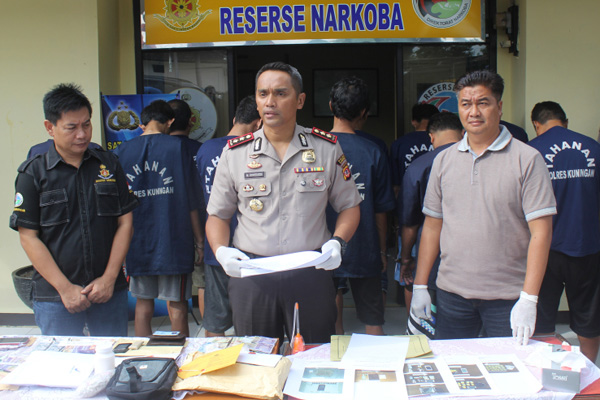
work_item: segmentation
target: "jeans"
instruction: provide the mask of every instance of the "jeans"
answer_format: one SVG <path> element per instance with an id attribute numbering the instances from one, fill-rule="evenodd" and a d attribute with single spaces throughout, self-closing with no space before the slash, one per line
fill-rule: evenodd
<path id="1" fill-rule="evenodd" d="M 82 336 L 84 327 L 86 323 L 91 336 L 128 336 L 128 307 L 127 290 L 121 290 L 113 293 L 112 299 L 105 303 L 93 303 L 87 310 L 77 313 L 69 313 L 61 301 L 34 301 L 33 307 L 36 323 L 41 330 L 42 335 L 61 336 Z"/>
<path id="2" fill-rule="evenodd" d="M 479 337 L 483 329 L 485 337 L 500 337 L 513 336 L 510 324 L 510 313 L 517 300 L 494 300 L 466 299 L 456 294 L 445 291 L 437 288 L 437 321 L 435 335 L 435 339 L 450 339 L 473 338 Z"/>

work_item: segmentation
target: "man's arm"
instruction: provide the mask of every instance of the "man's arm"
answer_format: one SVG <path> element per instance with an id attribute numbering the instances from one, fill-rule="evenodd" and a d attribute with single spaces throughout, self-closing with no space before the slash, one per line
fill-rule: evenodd
<path id="1" fill-rule="evenodd" d="M 387 250 L 386 246 L 387 238 L 387 213 L 383 212 L 384 213 L 375 213 L 375 219 L 376 225 L 379 241 L 381 257 L 383 266 L 382 271 L 384 273 L 387 269 L 387 254 L 386 250 Z"/>
<path id="2" fill-rule="evenodd" d="M 222 246 L 229 247 L 230 229 L 230 219 L 224 220 L 218 217 L 209 214 L 206 224 L 206 231 L 207 239 L 212 250 L 215 255 L 218 248 Z"/>
<path id="3" fill-rule="evenodd" d="M 335 230 L 332 236 L 337 236 L 341 238 L 346 242 L 350 241 L 358 226 L 360 221 L 360 209 L 358 205 L 353 207 L 345 209 L 339 213 L 336 222 Z"/>
<path id="4" fill-rule="evenodd" d="M 198 260 L 201 265 L 204 253 L 204 231 L 201 223 L 199 217 L 198 210 L 191 210 L 190 215 L 191 223 L 195 241 L 195 248 Z"/>
<path id="5" fill-rule="evenodd" d="M 443 220 L 444 219 L 426 216 L 422 231 L 420 244 L 418 252 L 418 257 L 417 272 L 414 283 L 417 285 L 426 285 L 428 281 L 429 275 L 440 250 L 440 238 Z"/>
<path id="6" fill-rule="evenodd" d="M 118 226 L 113 239 L 109 259 L 104 274 L 100 277 L 96 278 L 81 291 L 92 303 L 104 303 L 111 299 L 114 289 L 115 282 L 122 269 L 123 264 L 130 244 L 133 233 L 133 219 L 132 212 L 119 216 L 117 222 Z"/>
<path id="7" fill-rule="evenodd" d="M 401 233 L 401 244 L 400 265 L 401 263 L 400 278 L 407 286 L 413 283 L 413 271 L 415 267 L 415 262 L 412 256 L 412 249 L 416 242 L 418 234 L 419 225 L 409 226 L 403 225 Z"/>
<path id="8" fill-rule="evenodd" d="M 523 291 L 530 295 L 538 295 L 546 269 L 552 237 L 552 216 L 545 216 L 528 222 L 528 224 L 531 236 L 528 250 L 526 275 L 523 287 Z"/>
<path id="9" fill-rule="evenodd" d="M 27 255 L 37 271 L 49 283 L 56 289 L 59 294 L 64 305 L 70 313 L 74 313 L 83 311 L 88 308 L 91 304 L 85 295 L 81 293 L 82 287 L 71 283 L 59 268 L 45 244 L 39 239 L 38 232 L 39 231 L 20 227 L 18 229 L 21 244 Z"/>

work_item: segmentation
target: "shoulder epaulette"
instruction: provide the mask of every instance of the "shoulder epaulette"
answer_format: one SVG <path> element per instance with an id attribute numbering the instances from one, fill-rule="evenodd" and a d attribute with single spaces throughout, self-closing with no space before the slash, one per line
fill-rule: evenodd
<path id="1" fill-rule="evenodd" d="M 314 127 L 311 132 L 314 135 L 320 138 L 328 141 L 332 143 L 337 143 L 337 136 L 328 132 L 326 132 L 315 127 Z"/>
<path id="2" fill-rule="evenodd" d="M 234 138 L 227 141 L 228 144 L 228 148 L 231 149 L 241 145 L 244 144 L 248 143 L 254 139 L 253 133 L 247 133 L 249 134 L 242 135 Z"/>
<path id="3" fill-rule="evenodd" d="M 17 168 L 18 172 L 24 172 L 27 167 L 37 158 L 41 157 L 45 154 L 43 152 L 42 154 L 38 154 L 35 156 L 28 159 L 21 163 L 21 165 Z"/>

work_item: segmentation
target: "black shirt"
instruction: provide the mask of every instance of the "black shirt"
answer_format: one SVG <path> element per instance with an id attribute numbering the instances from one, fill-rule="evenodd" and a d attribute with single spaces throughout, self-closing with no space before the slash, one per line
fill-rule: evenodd
<path id="1" fill-rule="evenodd" d="M 66 163 L 53 146 L 47 152 L 26 161 L 19 167 L 16 182 L 15 207 L 10 219 L 10 228 L 17 230 L 18 226 L 39 231 L 39 237 L 49 250 L 60 269 L 71 282 L 84 287 L 104 273 L 109 259 L 113 240 L 118 224 L 118 217 L 132 211 L 137 205 L 137 199 L 129 190 L 123 170 L 114 155 L 103 150 L 91 149 L 86 150 L 81 165 L 77 168 Z M 36 301 L 61 301 L 58 292 L 36 271 L 33 277 L 33 296 Z M 127 285 L 124 275 L 120 273 L 115 283 L 115 290 L 125 289 Z"/>

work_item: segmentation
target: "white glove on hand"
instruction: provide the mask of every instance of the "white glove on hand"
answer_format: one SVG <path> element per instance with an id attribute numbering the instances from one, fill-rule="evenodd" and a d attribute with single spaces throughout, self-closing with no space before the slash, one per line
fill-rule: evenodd
<path id="1" fill-rule="evenodd" d="M 519 345 L 527 345 L 529 339 L 534 333 L 535 329 L 537 310 L 537 304 L 538 296 L 530 295 L 523 291 L 521 291 L 519 300 L 516 302 L 511 311 L 510 320 L 513 336 Z"/>
<path id="2" fill-rule="evenodd" d="M 421 319 L 428 320 L 432 320 L 431 309 L 432 304 L 430 295 L 428 291 L 428 285 L 413 285 L 413 293 L 411 303 L 411 312 L 417 317 Z"/>
<path id="3" fill-rule="evenodd" d="M 241 277 L 241 264 L 240 260 L 248 260 L 249 258 L 246 254 L 235 248 L 222 246 L 217 249 L 215 255 L 217 260 L 223 268 L 225 270 L 226 274 L 232 277 Z"/>
<path id="4" fill-rule="evenodd" d="M 321 249 L 322 254 L 328 252 L 326 251 L 332 250 L 331 257 L 319 264 L 315 266 L 315 268 L 327 270 L 331 270 L 335 269 L 339 267 L 341 263 L 341 244 L 336 240 L 331 239 L 324 244 Z"/>

